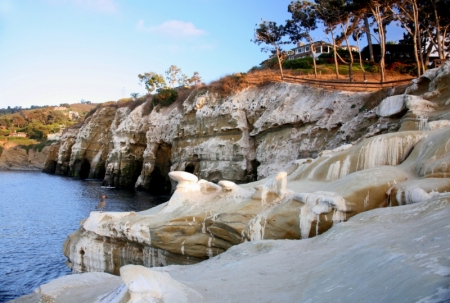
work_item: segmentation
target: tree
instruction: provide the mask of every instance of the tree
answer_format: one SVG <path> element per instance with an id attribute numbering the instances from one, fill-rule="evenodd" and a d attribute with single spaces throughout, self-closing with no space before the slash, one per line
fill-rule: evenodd
<path id="1" fill-rule="evenodd" d="M 188 79 L 189 84 L 194 84 L 192 85 L 197 86 L 201 84 L 202 79 L 197 71 L 195 71 L 192 77 Z"/>
<path id="2" fill-rule="evenodd" d="M 359 40 L 361 33 L 361 31 L 365 30 L 365 29 L 361 27 L 356 27 L 353 33 L 353 38 L 357 43 L 359 51 L 359 59 L 360 67 L 363 72 L 364 82 L 366 82 L 367 81 L 366 76 L 366 72 L 363 65 L 363 61 L 361 51 Z M 373 52 L 371 55 L 372 55 L 373 58 Z M 370 53 L 370 50 L 369 51 Z"/>
<path id="3" fill-rule="evenodd" d="M 315 53 L 316 47 L 311 36 L 311 32 L 317 28 L 317 23 L 316 21 L 318 18 L 317 12 L 313 3 L 306 1 L 292 1 L 288 8 L 288 12 L 291 12 L 292 19 L 286 21 L 285 29 L 290 38 L 292 42 L 298 43 L 304 39 L 310 43 L 310 47 L 313 55 L 313 59 L 314 73 L 317 79 L 317 69 L 315 57 Z"/>
<path id="4" fill-rule="evenodd" d="M 25 119 L 19 114 L 14 114 L 11 120 L 12 120 L 13 125 L 17 126 L 18 128 L 23 127 L 26 123 Z"/>
<path id="5" fill-rule="evenodd" d="M 181 86 L 185 87 L 189 86 L 189 80 L 188 76 L 182 73 L 178 75 L 177 80 L 178 84 Z"/>
<path id="6" fill-rule="evenodd" d="M 135 100 L 139 97 L 139 93 L 135 92 L 134 92 L 130 94 L 131 98 L 134 100 Z"/>
<path id="7" fill-rule="evenodd" d="M 337 42 L 335 32 L 336 27 L 344 21 L 348 19 L 348 13 L 345 8 L 345 4 L 344 0 L 315 0 L 316 2 L 315 8 L 323 23 L 325 27 L 325 33 L 330 35 L 333 47 L 334 58 L 335 64 L 336 78 L 339 78 L 338 61 Z"/>
<path id="8" fill-rule="evenodd" d="M 140 80 L 140 83 L 144 83 L 146 88 L 148 92 L 149 93 L 153 92 L 155 89 L 162 88 L 166 87 L 166 83 L 162 75 L 154 73 L 155 72 L 146 72 L 148 73 L 140 74 L 138 76 Z"/>
<path id="9" fill-rule="evenodd" d="M 165 72 L 166 76 L 166 78 L 169 84 L 169 88 L 174 88 L 176 82 L 179 82 L 179 78 L 182 70 L 175 65 L 171 65 L 167 71 Z"/>
<path id="10" fill-rule="evenodd" d="M 277 58 L 279 66 L 282 81 L 284 78 L 282 66 L 283 54 L 281 47 L 282 44 L 287 44 L 282 39 L 286 34 L 285 27 L 281 25 L 277 25 L 276 22 L 262 20 L 255 30 L 254 37 L 251 41 L 259 45 L 263 44 L 268 45 L 260 49 L 265 52 L 269 51 Z"/>
<path id="11" fill-rule="evenodd" d="M 425 69 L 422 61 L 423 57 L 419 55 L 420 50 L 418 46 L 420 42 L 419 28 L 418 17 L 418 9 L 416 0 L 404 0 L 398 2 L 394 10 L 394 7 L 389 7 L 389 8 L 395 17 L 407 31 L 411 35 L 413 42 L 414 52 L 417 68 L 417 76 L 419 77 L 421 74 L 421 69 Z"/>
<path id="12" fill-rule="evenodd" d="M 376 31 L 378 34 L 378 41 L 380 46 L 381 56 L 379 63 L 380 65 L 381 82 L 385 82 L 385 64 L 386 42 L 385 27 L 389 24 L 393 17 L 390 8 L 393 2 L 397 0 L 352 0 L 352 10 L 356 12 L 367 12 L 371 14 L 377 25 Z"/>

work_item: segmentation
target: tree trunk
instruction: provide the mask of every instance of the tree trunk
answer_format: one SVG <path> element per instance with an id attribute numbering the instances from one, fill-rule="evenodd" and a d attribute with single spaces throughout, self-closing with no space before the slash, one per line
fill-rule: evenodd
<path id="1" fill-rule="evenodd" d="M 347 49 L 349 53 L 350 58 L 349 67 L 349 76 L 350 82 L 353 82 L 353 69 L 352 71 L 354 60 L 351 48 L 348 40 L 347 33 L 348 25 L 347 28 L 345 30 L 344 37 L 345 35 L 345 40 L 347 45 Z"/>
<path id="2" fill-rule="evenodd" d="M 417 38 L 419 51 L 419 55 L 421 66 L 422 72 L 425 72 L 425 68 L 423 56 L 421 39 L 420 34 L 420 26 L 418 14 L 419 9 L 418 11 L 417 1 L 415 0 L 413 1 L 412 2 L 413 6 L 414 20 L 415 25 L 417 34 Z"/>
<path id="3" fill-rule="evenodd" d="M 313 42 L 311 38 L 309 40 L 310 42 L 312 55 L 314 71 L 315 78 L 317 79 L 317 67 L 315 57 L 315 44 L 314 46 Z"/>
<path id="4" fill-rule="evenodd" d="M 359 32 L 357 38 L 358 39 L 356 39 L 359 51 L 359 58 L 361 70 L 363 71 L 364 82 L 366 82 L 367 78 L 366 80 L 366 74 L 365 70 L 363 66 L 362 60 L 362 56 L 360 47 L 359 38 Z"/>
<path id="5" fill-rule="evenodd" d="M 380 46 L 381 57 L 379 62 L 380 66 L 380 70 L 381 80 L 380 82 L 385 82 L 385 35 L 382 17 L 381 14 L 379 5 L 375 5 L 377 6 L 372 7 L 371 10 L 374 17 L 377 23 Z"/>
<path id="6" fill-rule="evenodd" d="M 339 79 L 338 60 L 337 62 L 337 51 L 336 42 L 334 38 L 334 35 L 332 29 L 330 29 L 330 34 L 332 38 L 333 46 L 334 57 L 335 67 L 336 79 Z"/>
<path id="7" fill-rule="evenodd" d="M 278 46 L 274 45 L 276 49 L 276 53 L 279 65 L 280 70 L 281 80 L 284 80 L 284 77 L 282 65 L 280 54 Z"/>
<path id="8" fill-rule="evenodd" d="M 435 1 L 431 1 L 433 6 L 434 10 L 436 25 L 436 35 L 438 47 L 438 51 L 439 59 L 444 59 L 444 54 L 443 50 L 442 45 L 441 33 L 439 16 L 437 12 L 436 3 Z"/>
<path id="9" fill-rule="evenodd" d="M 369 51 L 369 58 L 370 62 L 374 62 L 373 48 L 372 43 L 372 38 L 371 36 L 369 23 L 367 15 L 365 15 L 364 18 L 365 30 L 367 38 L 368 45 Z"/>

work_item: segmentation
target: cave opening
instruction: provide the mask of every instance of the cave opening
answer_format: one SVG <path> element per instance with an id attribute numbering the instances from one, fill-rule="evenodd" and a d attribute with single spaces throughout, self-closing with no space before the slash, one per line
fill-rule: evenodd
<path id="1" fill-rule="evenodd" d="M 185 168 L 185 171 L 189 173 L 193 174 L 195 169 L 195 165 L 192 163 L 188 163 Z"/>
<path id="2" fill-rule="evenodd" d="M 151 193 L 155 195 L 166 195 L 171 193 L 172 185 L 171 181 L 168 175 L 172 164 L 171 161 L 171 145 L 169 144 L 161 143 L 156 151 L 155 158 L 154 168 L 146 179 L 148 180 L 146 185 L 146 189 Z"/>
<path id="3" fill-rule="evenodd" d="M 171 188 L 171 184 L 167 179 L 162 173 L 159 167 L 155 167 L 151 174 L 151 179 L 149 188 L 149 192 L 152 194 L 157 195 L 165 195 L 170 194 Z"/>
<path id="4" fill-rule="evenodd" d="M 46 162 L 44 167 L 43 172 L 50 174 L 55 174 L 57 166 L 57 162 L 53 160 L 50 160 Z"/>
<path id="5" fill-rule="evenodd" d="M 81 164 L 79 174 L 79 178 L 83 180 L 88 178 L 89 177 L 90 169 L 91 166 L 88 160 L 86 159 L 85 158 Z"/>
<path id="6" fill-rule="evenodd" d="M 105 164 L 103 163 L 99 163 L 96 168 L 93 178 L 96 179 L 104 179 L 105 177 L 106 171 Z"/>

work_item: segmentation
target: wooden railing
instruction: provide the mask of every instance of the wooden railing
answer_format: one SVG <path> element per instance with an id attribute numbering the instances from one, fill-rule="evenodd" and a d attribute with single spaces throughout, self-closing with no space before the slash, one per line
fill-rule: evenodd
<path id="1" fill-rule="evenodd" d="M 396 86 L 411 83 L 413 78 L 404 79 L 391 81 L 379 82 L 353 82 L 342 80 L 323 80 L 307 79 L 299 77 L 293 76 L 285 76 L 284 81 L 288 82 L 301 84 L 305 84 L 309 86 L 318 87 L 328 89 L 336 90 L 359 91 L 376 91 L 382 88 Z"/>
<path id="2" fill-rule="evenodd" d="M 302 84 L 314 87 L 334 90 L 357 91 L 376 91 L 386 87 L 398 86 L 411 83 L 413 78 L 408 78 L 397 80 L 381 82 L 370 81 L 360 82 L 356 81 L 350 82 L 348 78 L 346 79 L 313 79 L 307 78 L 307 75 L 303 75 L 285 74 L 283 81 L 281 79 L 279 72 L 273 71 L 264 71 L 264 73 L 247 73 L 245 80 L 249 85 L 258 85 L 266 82 L 284 82 Z"/>

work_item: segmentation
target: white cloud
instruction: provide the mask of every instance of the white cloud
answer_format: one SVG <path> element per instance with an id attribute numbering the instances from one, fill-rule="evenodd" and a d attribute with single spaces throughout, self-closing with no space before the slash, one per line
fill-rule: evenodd
<path id="1" fill-rule="evenodd" d="M 116 0 L 47 0 L 48 2 L 53 3 L 59 4 L 64 3 L 69 3 L 75 5 L 79 7 L 88 9 L 94 11 L 98 11 L 104 13 L 116 13 L 118 10 L 118 4 L 114 1 Z"/>
<path id="2" fill-rule="evenodd" d="M 177 20 L 170 20 L 163 23 L 157 26 L 152 26 L 146 27 L 144 24 L 144 20 L 139 20 L 136 26 L 137 30 L 143 31 L 160 34 L 165 36 L 169 36 L 174 38 L 202 36 L 202 35 L 206 34 L 206 31 L 196 28 L 194 24 L 190 22 L 186 22 Z"/>

